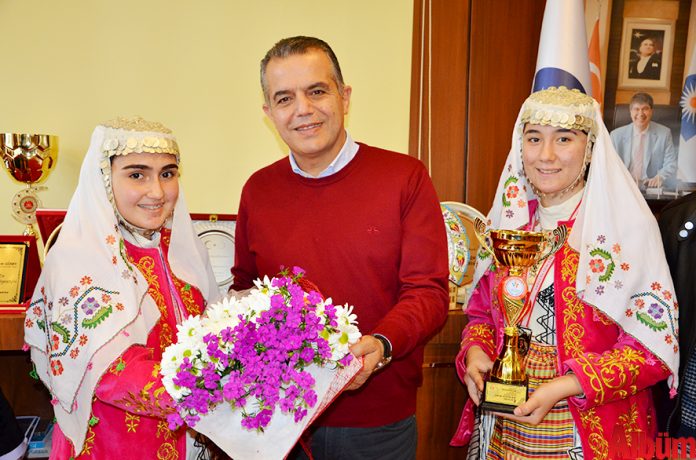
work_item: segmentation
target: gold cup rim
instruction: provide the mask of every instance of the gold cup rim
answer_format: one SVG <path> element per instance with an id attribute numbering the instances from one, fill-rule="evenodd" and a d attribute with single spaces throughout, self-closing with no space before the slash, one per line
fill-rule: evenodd
<path id="1" fill-rule="evenodd" d="M 537 232 L 505 229 L 503 230 L 491 230 L 490 235 L 493 240 L 521 241 L 540 242 L 545 240 L 546 236 L 544 232 Z"/>

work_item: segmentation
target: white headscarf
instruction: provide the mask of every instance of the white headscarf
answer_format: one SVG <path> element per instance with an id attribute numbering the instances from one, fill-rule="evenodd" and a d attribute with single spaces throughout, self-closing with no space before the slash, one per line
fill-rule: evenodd
<path id="1" fill-rule="evenodd" d="M 678 384 L 679 351 L 677 338 L 678 318 L 673 286 L 656 221 L 632 178 L 616 152 L 602 119 L 599 104 L 591 98 L 577 91 L 561 87 L 547 89 L 531 94 L 521 108 L 513 131 L 512 145 L 496 191 L 495 199 L 487 218 L 487 225 L 494 229 L 520 229 L 530 222 L 528 202 L 539 199 L 524 173 L 522 159 L 522 136 L 525 123 L 555 126 L 588 131 L 588 143 L 593 142 L 588 177 L 575 223 L 568 237 L 568 244 L 580 254 L 576 284 L 577 294 L 580 299 L 602 311 L 662 360 L 672 372 L 669 382 L 674 390 Z M 475 271 L 475 286 L 492 263 L 492 258 L 480 250 Z"/>
<path id="2" fill-rule="evenodd" d="M 97 126 L 81 168 L 79 183 L 71 201 L 58 239 L 48 254 L 28 311 L 25 326 L 25 341 L 31 348 L 31 355 L 39 376 L 52 394 L 55 414 L 62 431 L 72 442 L 77 453 L 82 449 L 91 413 L 91 401 L 98 381 L 113 361 L 132 345 L 146 343 L 148 335 L 160 316 L 154 300 L 147 294 L 148 283 L 138 269 L 129 264 L 116 212 L 111 199 L 110 177 L 103 175 L 102 170 L 110 174 L 109 158 L 116 154 L 122 155 L 134 152 L 164 152 L 178 155 L 178 148 L 171 132 L 159 124 L 137 119 L 119 119 L 118 122 Z M 182 192 L 180 191 L 171 220 L 171 236 L 168 258 L 173 274 L 197 287 L 207 301 L 214 301 L 219 293 L 205 248 L 195 234 Z"/>

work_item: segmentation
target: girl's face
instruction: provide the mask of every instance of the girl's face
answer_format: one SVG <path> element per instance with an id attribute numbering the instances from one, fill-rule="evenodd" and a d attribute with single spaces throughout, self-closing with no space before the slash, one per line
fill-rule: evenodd
<path id="1" fill-rule="evenodd" d="M 175 155 L 164 153 L 131 153 L 113 157 L 111 166 L 112 176 L 112 188 L 117 209 L 123 218 L 131 225 L 149 230 L 158 230 L 172 213 L 177 200 L 179 191 L 178 168 Z"/>
<path id="2" fill-rule="evenodd" d="M 539 197 L 543 206 L 550 206 L 560 204 L 573 194 L 569 193 L 558 196 L 560 192 L 571 186 L 581 173 L 584 163 L 585 150 L 587 143 L 587 136 L 585 132 L 544 125 L 536 125 L 526 124 L 523 131 L 522 148 L 522 156 L 525 173 L 528 179 L 544 195 Z M 571 192 L 581 187 L 583 182 L 579 181 L 577 186 Z"/>

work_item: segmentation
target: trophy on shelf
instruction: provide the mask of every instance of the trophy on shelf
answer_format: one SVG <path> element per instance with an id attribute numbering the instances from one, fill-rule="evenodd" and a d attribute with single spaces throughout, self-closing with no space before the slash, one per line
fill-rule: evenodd
<path id="1" fill-rule="evenodd" d="M 565 242 L 567 235 L 567 229 L 563 224 L 552 231 L 536 232 L 516 230 L 488 229 L 482 219 L 476 218 L 474 223 L 476 236 L 485 250 L 491 253 L 495 264 L 503 277 L 497 292 L 505 324 L 503 348 L 495 361 L 486 381 L 481 405 L 481 409 L 511 414 L 515 408 L 527 400 L 528 384 L 524 361 L 529 345 L 530 338 L 528 333 L 522 332 L 517 323 L 529 313 L 533 305 L 534 299 L 530 299 L 528 284 L 529 271 L 542 261 L 556 252 Z"/>
<path id="2" fill-rule="evenodd" d="M 36 221 L 35 211 L 41 205 L 37 193 L 47 188 L 34 186 L 45 181 L 55 166 L 58 154 L 58 137 L 54 135 L 14 133 L 0 133 L 0 154 L 2 158 L 2 164 L 12 179 L 18 183 L 27 185 L 27 187 L 15 194 L 12 200 L 12 215 L 18 221 L 26 225 L 24 234 L 36 237 L 33 225 Z"/>

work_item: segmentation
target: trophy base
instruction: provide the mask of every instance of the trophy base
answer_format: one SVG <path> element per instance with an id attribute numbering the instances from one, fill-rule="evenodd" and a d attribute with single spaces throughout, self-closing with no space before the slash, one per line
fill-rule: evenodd
<path id="1" fill-rule="evenodd" d="M 483 400 L 480 406 L 482 410 L 512 414 L 516 407 L 524 403 L 527 399 L 528 390 L 527 383 L 517 384 L 495 382 L 487 381 L 484 387 Z"/>

